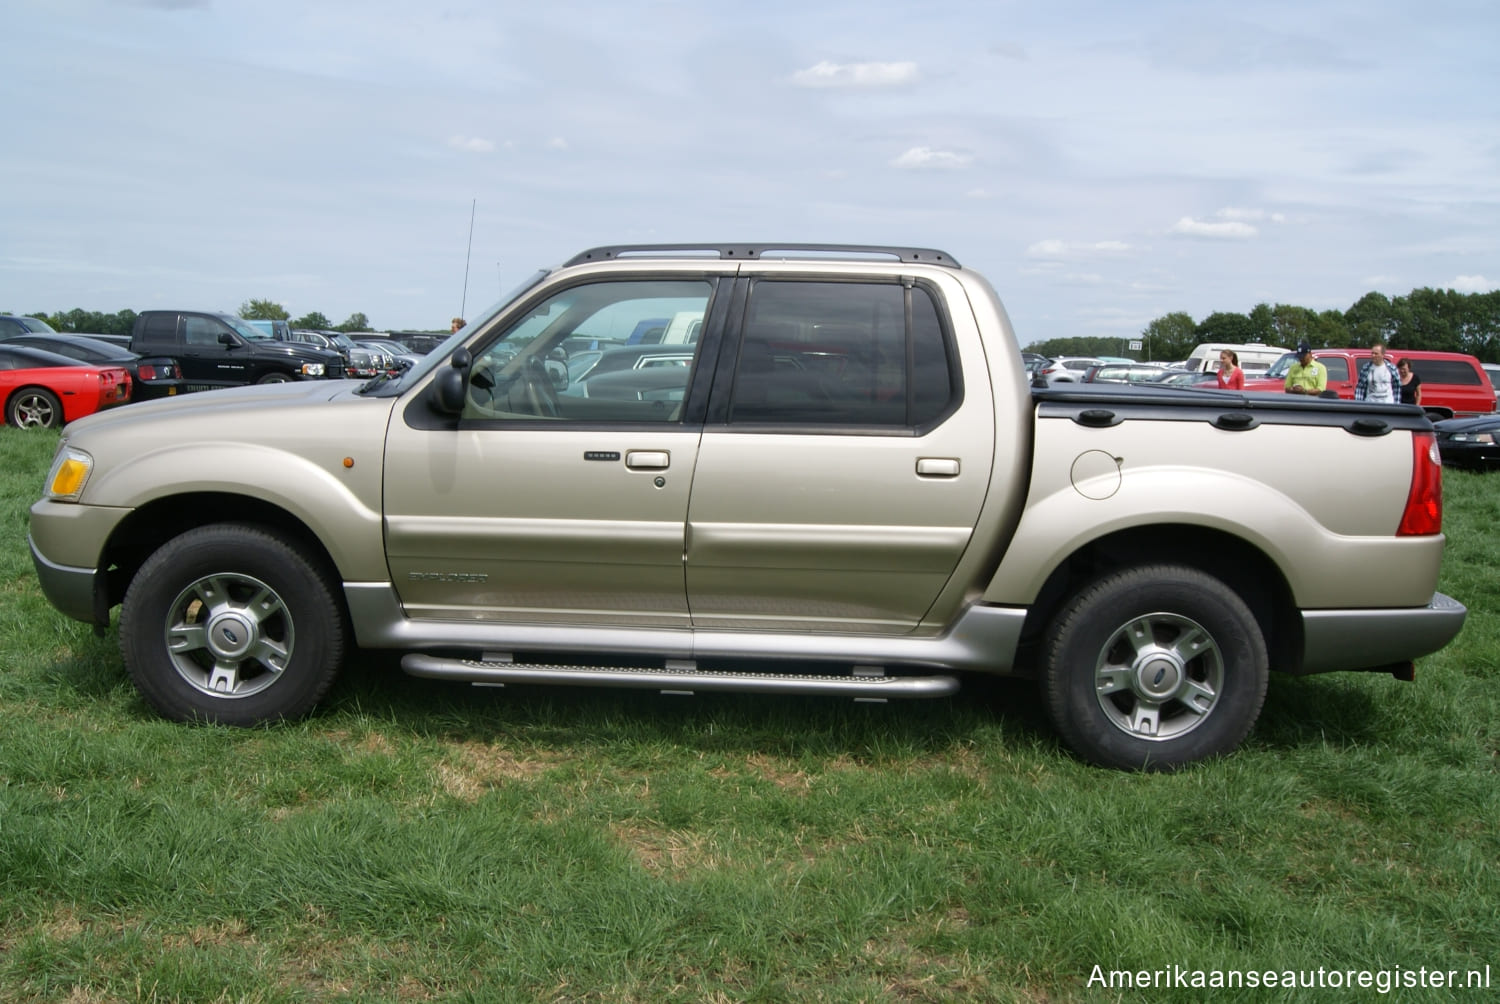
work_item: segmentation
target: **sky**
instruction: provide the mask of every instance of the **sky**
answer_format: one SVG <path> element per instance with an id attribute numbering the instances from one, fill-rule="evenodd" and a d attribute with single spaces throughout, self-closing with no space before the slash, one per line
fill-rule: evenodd
<path id="1" fill-rule="evenodd" d="M 361 311 L 377 329 L 445 329 L 452 315 L 474 316 L 530 274 L 594 245 L 678 242 L 848 243 L 938 248 L 986 276 L 1003 299 L 1022 344 L 1074 336 L 1132 337 L 1166 313 L 1247 312 L 1259 302 L 1344 310 L 1370 290 L 1396 297 L 1421 286 L 1479 292 L 1500 288 L 1500 11 L 1494 0 L 1223 2 L 1216 0 L 879 0 L 747 3 L 328 0 L 2 0 L 0 99 L 0 313 L 171 308 L 235 310 L 250 298 L 276 301 L 297 317 L 318 310 L 336 324 Z"/>

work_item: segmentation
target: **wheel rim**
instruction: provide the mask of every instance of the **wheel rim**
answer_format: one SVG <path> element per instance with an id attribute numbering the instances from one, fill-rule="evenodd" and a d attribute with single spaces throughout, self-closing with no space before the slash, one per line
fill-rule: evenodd
<path id="1" fill-rule="evenodd" d="M 1223 691 L 1224 657 L 1210 633 L 1192 619 L 1175 614 L 1160 612 L 1137 617 L 1118 628 L 1104 645 L 1095 669 L 1095 690 L 1099 705 L 1112 726 L 1135 738 L 1156 741 L 1171 740 L 1191 732 L 1210 717 Z"/>
<path id="2" fill-rule="evenodd" d="M 15 411 L 15 424 L 20 428 L 49 427 L 55 419 L 55 409 L 50 400 L 40 394 L 25 394 L 17 400 Z"/>
<path id="3" fill-rule="evenodd" d="M 165 627 L 166 646 L 175 670 L 189 685 L 205 695 L 222 698 L 242 698 L 257 694 L 274 685 L 281 677 L 294 651 L 293 619 L 285 603 L 270 586 L 251 576 L 234 573 L 219 573 L 200 578 L 181 591 L 168 610 Z"/>

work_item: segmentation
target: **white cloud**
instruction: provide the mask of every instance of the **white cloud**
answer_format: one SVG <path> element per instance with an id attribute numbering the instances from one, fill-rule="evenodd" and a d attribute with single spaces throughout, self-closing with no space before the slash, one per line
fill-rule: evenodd
<path id="1" fill-rule="evenodd" d="M 1248 239 L 1257 236 L 1258 232 L 1257 228 L 1247 223 L 1237 220 L 1222 222 L 1210 222 L 1200 221 L 1190 217 L 1183 217 L 1170 228 L 1170 232 L 1187 236 L 1217 239 Z"/>
<path id="2" fill-rule="evenodd" d="M 547 144 L 547 148 L 554 150 L 567 150 L 569 146 L 568 142 L 562 137 L 552 137 Z"/>
<path id="3" fill-rule="evenodd" d="M 448 146 L 452 149 L 467 153 L 489 153 L 494 151 L 496 145 L 491 141 L 476 137 L 468 137 L 460 135 L 454 135 L 448 141 Z"/>
<path id="4" fill-rule="evenodd" d="M 891 162 L 892 166 L 904 169 L 954 169 L 966 167 L 972 162 L 972 157 L 948 151 L 940 151 L 925 147 L 916 147 L 906 151 Z"/>
<path id="5" fill-rule="evenodd" d="M 1119 254 L 1132 250 L 1131 245 L 1118 241 L 1080 242 L 1069 242 L 1056 239 L 1047 239 L 1033 244 L 1026 249 L 1026 256 L 1030 258 L 1057 259 Z"/>
<path id="6" fill-rule="evenodd" d="M 992 193 L 983 187 L 968 190 L 965 194 L 965 198 L 980 200 L 986 200 L 994 197 Z"/>
<path id="7" fill-rule="evenodd" d="M 1243 222 L 1265 222 L 1282 223 L 1286 222 L 1286 217 L 1280 213 L 1271 213 L 1261 209 L 1254 209 L 1228 207 L 1216 210 L 1215 217 L 1221 220 Z"/>
<path id="8" fill-rule="evenodd" d="M 916 62 L 871 62 L 844 64 L 822 61 L 813 66 L 793 74 L 792 81 L 799 86 L 808 87 L 851 88 L 902 86 L 916 82 L 921 77 Z"/>
<path id="9" fill-rule="evenodd" d="M 1500 283 L 1489 279 L 1481 275 L 1459 275 L 1452 280 L 1449 287 L 1460 293 L 1484 293 L 1500 288 Z"/>

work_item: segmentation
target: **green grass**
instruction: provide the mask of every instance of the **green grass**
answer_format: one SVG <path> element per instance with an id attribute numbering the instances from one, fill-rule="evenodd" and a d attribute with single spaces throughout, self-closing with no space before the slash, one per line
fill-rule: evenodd
<path id="1" fill-rule="evenodd" d="M 1085 767 L 1059 747 L 1027 685 L 1002 681 L 952 700 L 878 706 L 776 697 L 670 698 L 632 692 L 470 688 L 405 678 L 389 655 L 355 656 L 322 711 L 301 724 L 254 730 L 175 725 L 153 718 L 127 683 L 112 630 L 103 638 L 55 613 L 40 595 L 25 546 L 27 516 L 49 462 L 56 435 L 0 430 L 0 1001 L 933 1001 L 1204 1000 L 1205 990 L 1112 991 L 1088 984 L 1092 970 L 1491 969 L 1500 986 L 1500 725 L 1500 604 L 1500 479 L 1448 471 L 1445 590 L 1470 605 L 1470 621 L 1454 645 L 1419 664 L 1416 683 L 1353 675 L 1273 680 L 1261 722 L 1238 754 L 1173 775 L 1129 775 Z M 1222 999 L 1369 1000 L 1373 990 L 1221 992 Z M 1402 989 L 1394 1000 L 1482 999 L 1484 991 Z"/>

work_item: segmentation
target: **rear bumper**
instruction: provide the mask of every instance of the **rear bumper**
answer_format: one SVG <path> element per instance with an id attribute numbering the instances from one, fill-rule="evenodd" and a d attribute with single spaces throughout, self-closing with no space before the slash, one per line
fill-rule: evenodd
<path id="1" fill-rule="evenodd" d="M 1457 636 L 1465 621 L 1467 610 L 1464 605 L 1442 593 L 1435 593 L 1426 608 L 1416 608 L 1303 611 L 1304 647 L 1301 674 L 1385 668 L 1439 651 Z"/>

